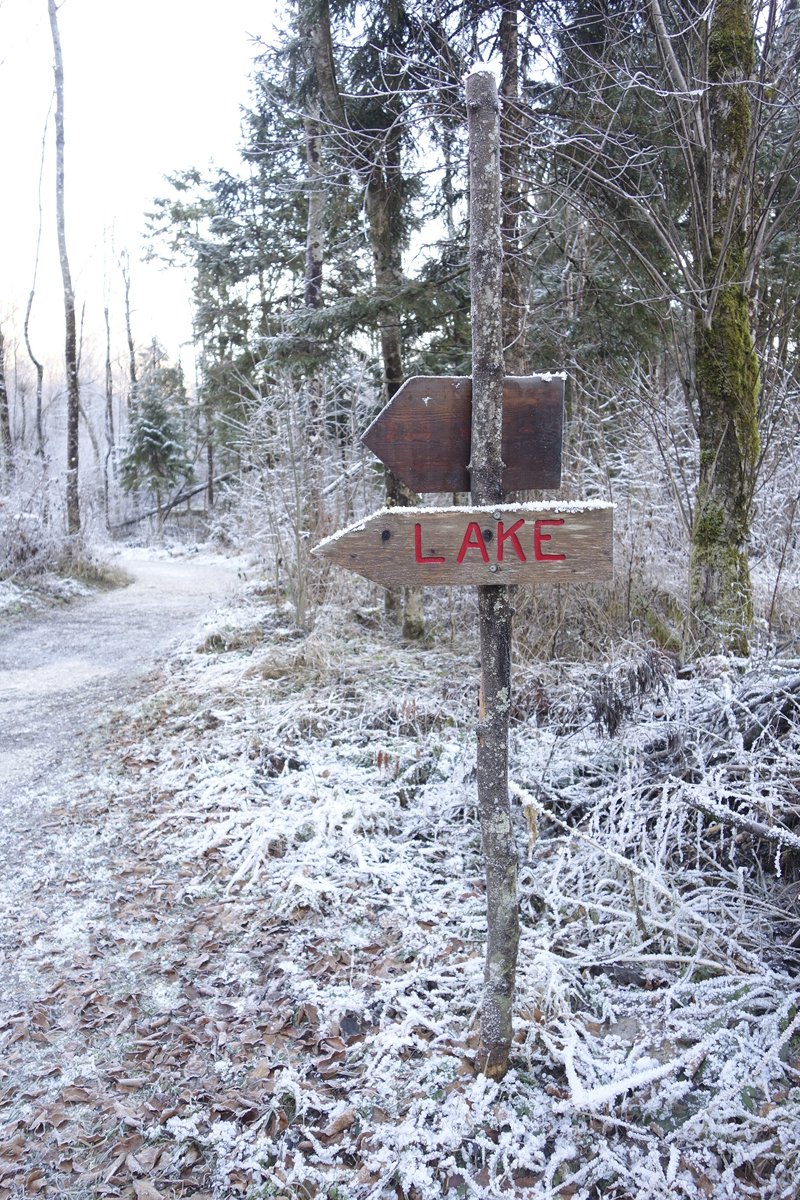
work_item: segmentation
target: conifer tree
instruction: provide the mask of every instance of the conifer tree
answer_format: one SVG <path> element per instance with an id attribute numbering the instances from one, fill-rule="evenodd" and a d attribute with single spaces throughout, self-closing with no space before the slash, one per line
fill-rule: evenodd
<path id="1" fill-rule="evenodd" d="M 150 358 L 137 383 L 137 391 L 126 441 L 126 449 L 120 464 L 120 482 L 127 492 L 144 489 L 156 497 L 159 534 L 162 530 L 162 509 L 164 494 L 182 478 L 187 479 L 191 473 L 181 421 L 181 411 L 187 400 L 181 367 L 165 364 L 163 352 L 154 341 Z"/>

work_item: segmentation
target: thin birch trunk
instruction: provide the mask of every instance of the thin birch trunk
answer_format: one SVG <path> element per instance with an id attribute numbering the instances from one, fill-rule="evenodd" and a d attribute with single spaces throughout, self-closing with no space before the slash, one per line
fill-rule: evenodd
<path id="1" fill-rule="evenodd" d="M 106 439 L 107 443 L 104 465 L 104 501 L 107 526 L 109 519 L 109 467 L 115 469 L 112 457 L 114 445 L 113 386 L 111 355 L 109 309 L 105 305 L 104 312 L 106 331 L 106 348 L 105 381 L 106 399 L 105 422 Z"/>
<path id="2" fill-rule="evenodd" d="M 519 933 L 517 894 L 517 860 L 508 787 L 508 736 L 512 618 L 508 586 L 479 586 L 482 681 L 477 753 L 477 783 L 487 890 L 487 941 L 481 1021 L 480 1068 L 490 1078 L 500 1078 L 506 1073 L 512 1037 L 512 1012 Z M 500 213 L 499 104 L 494 74 L 486 70 L 475 70 L 467 77 L 466 90 L 470 151 L 470 253 L 472 321 L 472 395 L 471 496 L 473 504 L 491 504 L 503 501 L 501 442 L 504 365 L 502 327 L 502 246 Z"/>
<path id="3" fill-rule="evenodd" d="M 75 311 L 75 304 L 66 245 L 65 222 L 64 153 L 64 85 L 63 64 L 55 0 L 47 0 L 55 58 L 56 122 L 56 200 L 58 245 L 64 295 L 65 317 L 65 359 L 67 379 L 67 464 L 66 487 L 67 527 L 69 535 L 77 535 L 80 531 L 80 515 L 78 481 L 79 451 L 79 424 L 80 408 Z"/>
<path id="4" fill-rule="evenodd" d="M 38 226 L 35 259 L 32 284 L 27 304 L 24 322 L 24 338 L 27 351 L 36 371 L 36 434 L 37 440 L 36 453 L 41 459 L 45 458 L 42 419 L 43 375 L 43 365 L 34 355 L 30 341 L 29 330 L 30 319 L 35 293 L 42 228 L 42 202 L 41 193 L 45 154 L 47 129 L 51 109 L 48 110 L 43 132 L 38 189 Z"/>
<path id="5" fill-rule="evenodd" d="M 123 278 L 125 298 L 125 313 L 126 331 L 129 354 L 129 375 L 131 387 L 128 399 L 128 408 L 129 412 L 135 400 L 137 384 L 135 348 L 132 335 L 130 301 L 130 275 L 129 262 L 124 264 L 120 256 L 120 265 Z M 127 251 L 125 255 L 127 260 Z"/>

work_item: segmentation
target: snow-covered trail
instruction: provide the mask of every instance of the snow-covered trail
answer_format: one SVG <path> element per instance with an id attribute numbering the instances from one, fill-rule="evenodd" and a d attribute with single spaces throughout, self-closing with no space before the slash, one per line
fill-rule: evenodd
<path id="1" fill-rule="evenodd" d="M 77 601 L 67 608 L 23 623 L 0 637 L 0 828 L 7 827 L 8 818 L 22 801 L 29 817 L 33 791 L 50 790 L 54 772 L 79 766 L 80 736 L 98 722 L 110 706 L 120 702 L 159 656 L 204 613 L 228 593 L 235 583 L 238 560 L 206 557 L 201 560 L 182 557 L 164 559 L 126 556 L 121 564 L 135 579 L 130 586 Z M 0 847 L 0 864 L 5 858 L 9 847 L 5 836 Z"/>
<path id="2" fill-rule="evenodd" d="M 241 560 L 212 555 L 169 557 L 144 553 L 122 556 L 121 564 L 134 580 L 129 586 L 74 601 L 69 607 L 15 626 L 0 636 L 0 909 L 4 930 L 0 935 L 0 977 L 5 973 L 6 1001 L 19 1006 L 42 985 L 35 967 L 20 947 L 32 947 L 44 929 L 67 945 L 80 940 L 100 909 L 112 853 L 125 852 L 126 824 L 90 815 L 87 805 L 107 788 L 103 768 L 91 749 L 107 738 L 109 715 L 135 697 L 140 682 L 176 640 L 187 635 L 202 616 L 234 591 Z M 90 883 L 72 891 L 66 877 L 77 875 Z"/>

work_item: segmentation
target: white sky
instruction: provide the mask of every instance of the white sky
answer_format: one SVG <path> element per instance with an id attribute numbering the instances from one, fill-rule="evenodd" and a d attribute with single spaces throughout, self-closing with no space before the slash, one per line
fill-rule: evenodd
<path id="1" fill-rule="evenodd" d="M 156 196 L 168 194 L 163 175 L 187 167 L 236 166 L 240 105 L 247 101 L 248 77 L 255 52 L 252 35 L 269 40 L 278 0 L 63 0 L 59 17 L 65 76 L 65 171 L 67 198 L 67 243 L 78 310 L 86 303 L 84 353 L 104 355 L 103 292 L 104 230 L 111 287 L 112 354 L 124 353 L 124 318 L 119 270 L 110 253 L 112 229 L 116 250 L 128 249 L 131 261 L 134 340 L 141 346 L 157 335 L 174 359 L 180 353 L 191 381 L 193 357 L 185 343 L 192 337 L 188 285 L 181 273 L 142 264 L 144 216 Z M 38 220 L 37 195 L 43 128 L 53 89 L 53 54 L 46 0 L 0 0 L 0 111 L 3 125 L 0 176 L 0 319 L 7 337 L 20 336 L 33 272 Z M 30 325 L 33 350 L 56 373 L 63 357 L 63 298 L 56 240 L 54 188 L 54 114 L 50 114 L 43 181 L 43 228 L 36 296 Z"/>

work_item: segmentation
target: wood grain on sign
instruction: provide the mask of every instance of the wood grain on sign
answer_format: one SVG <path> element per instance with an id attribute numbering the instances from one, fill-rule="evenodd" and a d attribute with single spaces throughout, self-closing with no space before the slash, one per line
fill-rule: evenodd
<path id="1" fill-rule="evenodd" d="M 380 511 L 321 542 L 313 552 L 385 586 L 540 583 L 609 581 L 613 576 L 612 505 L 493 505 L 485 508 L 393 508 Z"/>
<path id="2" fill-rule="evenodd" d="M 470 458 L 472 383 L 470 377 L 416 377 L 408 379 L 363 435 L 362 442 L 416 493 L 470 491 L 470 478 L 467 468 Z M 554 489 L 560 487 L 564 386 L 564 379 L 556 376 L 507 376 L 504 381 L 502 455 L 505 466 L 503 481 L 505 492 L 534 488 Z"/>

